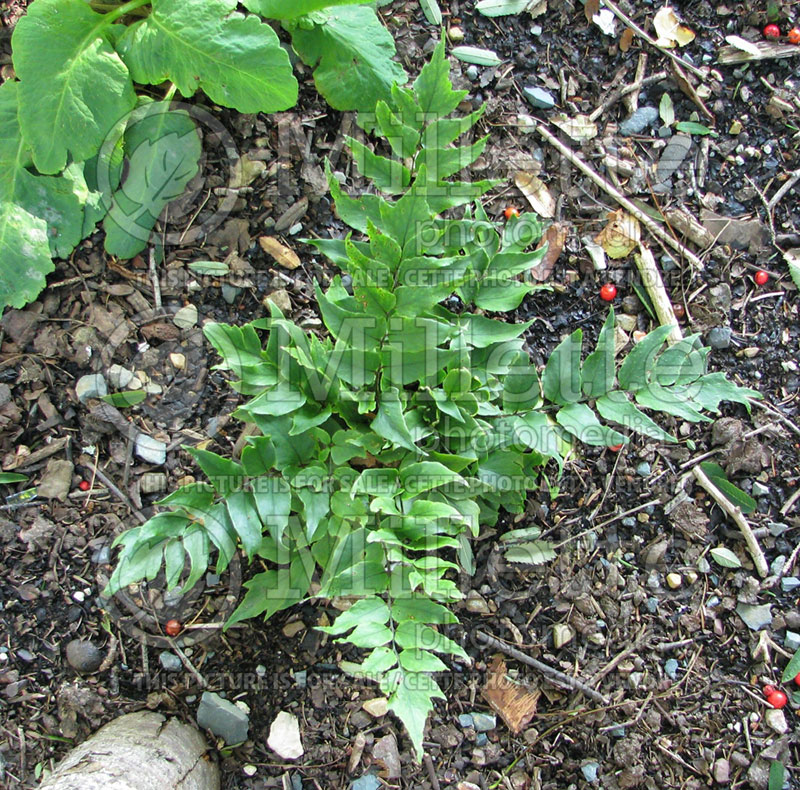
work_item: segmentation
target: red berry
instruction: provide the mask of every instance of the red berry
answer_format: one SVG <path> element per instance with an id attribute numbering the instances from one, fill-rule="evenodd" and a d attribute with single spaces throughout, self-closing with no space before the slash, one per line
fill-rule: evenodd
<path id="1" fill-rule="evenodd" d="M 624 444 L 616 444 L 618 445 L 609 446 L 609 449 L 614 452 L 618 452 L 622 449 L 623 445 Z"/>
<path id="2" fill-rule="evenodd" d="M 507 220 L 513 217 L 519 217 L 520 213 L 518 209 L 514 207 L 508 207 L 504 210 L 504 214 Z"/>
<path id="3" fill-rule="evenodd" d="M 165 625 L 165 630 L 168 635 L 173 636 L 177 636 L 181 632 L 182 628 L 181 623 L 176 619 L 172 619 L 167 621 Z"/>
<path id="4" fill-rule="evenodd" d="M 800 28 L 794 27 L 788 32 L 787 37 L 789 42 L 796 45 L 800 44 Z"/>
<path id="5" fill-rule="evenodd" d="M 603 300 L 608 301 L 613 301 L 617 293 L 617 287 L 612 283 L 606 283 L 601 287 L 600 291 L 600 295 Z"/>
<path id="6" fill-rule="evenodd" d="M 754 276 L 755 283 L 759 285 L 764 285 L 768 282 L 769 278 L 769 274 L 763 270 L 758 270 Z"/>
<path id="7" fill-rule="evenodd" d="M 767 702 L 775 708 L 782 708 L 788 703 L 788 697 L 782 690 L 776 690 L 767 697 Z"/>
<path id="8" fill-rule="evenodd" d="M 765 685 L 763 688 L 763 693 L 765 697 L 769 697 L 771 695 L 776 691 L 776 687 L 772 685 Z"/>
<path id="9" fill-rule="evenodd" d="M 88 491 L 90 488 L 90 484 L 89 482 L 85 480 L 81 480 L 78 485 L 78 488 L 82 491 Z"/>
<path id="10" fill-rule="evenodd" d="M 780 27 L 776 24 L 772 23 L 765 26 L 763 30 L 764 36 L 768 38 L 779 38 L 781 34 Z"/>

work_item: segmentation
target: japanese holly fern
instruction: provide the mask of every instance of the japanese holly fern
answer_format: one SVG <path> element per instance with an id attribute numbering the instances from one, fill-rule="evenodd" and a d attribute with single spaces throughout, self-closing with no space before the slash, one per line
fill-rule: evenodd
<path id="1" fill-rule="evenodd" d="M 658 329 L 639 343 L 616 372 L 611 311 L 594 350 L 582 364 L 579 330 L 557 347 L 540 378 L 522 346 L 530 322 L 514 325 L 476 312 L 447 309 L 457 303 L 493 311 L 514 309 L 533 288 L 518 277 L 542 258 L 543 250 L 527 251 L 541 233 L 533 214 L 512 219 L 500 234 L 476 201 L 494 182 L 463 183 L 446 180 L 479 157 L 487 140 L 453 145 L 481 117 L 482 109 L 462 118 L 449 118 L 466 92 L 453 90 L 442 44 L 410 88 L 393 87 L 389 101 L 378 101 L 374 119 L 386 157 L 353 140 L 348 142 L 359 170 L 383 193 L 348 197 L 335 177 L 328 178 L 338 215 L 357 232 L 346 238 L 310 241 L 352 279 L 352 290 L 338 277 L 316 295 L 327 334 L 306 333 L 273 307 L 271 317 L 241 326 L 207 325 L 204 332 L 236 379 L 232 386 L 248 399 L 235 416 L 256 427 L 237 461 L 197 448 L 190 451 L 211 482 L 178 489 L 161 502 L 169 509 L 117 538 L 123 547 L 107 593 L 158 575 L 164 565 L 168 585 L 179 584 L 187 554 L 191 567 L 186 589 L 206 570 L 212 546 L 218 551 L 217 572 L 223 572 L 239 546 L 265 568 L 246 582 L 247 593 L 227 624 L 259 615 L 266 617 L 308 597 L 355 596 L 355 603 L 322 630 L 344 643 L 368 651 L 362 662 L 343 661 L 343 670 L 377 681 L 420 755 L 424 726 L 434 700 L 443 696 L 434 676 L 447 668 L 441 656 L 468 662 L 463 648 L 444 631 L 457 621 L 449 606 L 463 597 L 453 578 L 458 571 L 475 572 L 470 539 L 504 512 L 520 514 L 545 465 L 553 459 L 560 468 L 575 439 L 598 445 L 626 443 L 626 436 L 601 422 L 597 415 L 660 440 L 675 441 L 633 403 L 695 421 L 725 397 L 745 403 L 748 393 L 705 371 L 706 352 L 691 338 L 661 353 L 667 331 Z M 550 549 L 530 527 L 512 534 L 526 539 L 506 555 L 516 561 L 538 562 Z"/>
<path id="2" fill-rule="evenodd" d="M 289 31 L 296 53 L 313 68 L 316 86 L 335 108 L 373 111 L 379 98 L 390 99 L 392 83 L 406 81 L 405 71 L 393 60 L 394 42 L 370 6 L 338 0 L 243 0 L 250 14 L 238 13 L 236 0 L 133 0 L 123 3 L 77 0 L 33 0 L 11 36 L 15 77 L 0 86 L 0 255 L 0 310 L 7 305 L 20 307 L 37 296 L 54 267 L 50 257 L 64 257 L 103 220 L 106 252 L 120 258 L 131 258 L 145 248 L 156 220 L 170 200 L 179 197 L 197 171 L 201 153 L 200 137 L 191 113 L 170 103 L 176 93 L 191 98 L 200 88 L 212 102 L 247 113 L 283 111 L 297 103 L 298 87 L 288 55 L 272 26 L 260 17 L 278 20 Z M 137 93 L 137 86 L 158 86 L 159 101 Z"/>

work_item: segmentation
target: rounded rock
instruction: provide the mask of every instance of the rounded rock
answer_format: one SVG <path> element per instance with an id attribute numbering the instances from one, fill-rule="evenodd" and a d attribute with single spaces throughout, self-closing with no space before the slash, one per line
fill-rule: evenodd
<path id="1" fill-rule="evenodd" d="M 73 639 L 66 645 L 66 655 L 67 661 L 72 668 L 81 673 L 92 673 L 96 671 L 102 663 L 103 659 L 103 653 L 91 642 L 87 640 Z"/>

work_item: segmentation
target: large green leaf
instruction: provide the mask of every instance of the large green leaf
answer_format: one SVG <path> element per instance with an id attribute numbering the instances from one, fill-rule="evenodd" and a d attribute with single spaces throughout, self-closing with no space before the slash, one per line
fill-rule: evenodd
<path id="1" fill-rule="evenodd" d="M 57 173 L 65 167 L 69 155 L 76 161 L 86 160 L 96 153 L 114 125 L 133 108 L 136 99 L 128 70 L 109 42 L 108 36 L 110 24 L 107 18 L 93 11 L 85 0 L 37 0 L 28 6 L 27 15 L 18 21 L 12 37 L 13 61 L 16 74 L 20 81 L 20 123 L 24 139 L 30 144 L 37 169 L 43 173 Z"/>
<path id="2" fill-rule="evenodd" d="M 405 84 L 407 76 L 402 67 L 391 59 L 395 53 L 394 41 L 371 7 L 361 5 L 335 8 L 325 11 L 326 21 L 308 30 L 297 27 L 291 31 L 293 46 L 304 62 L 314 68 L 314 79 L 317 89 L 334 109 L 373 112 L 379 99 L 390 101 L 392 83 Z"/>
<path id="3" fill-rule="evenodd" d="M 323 9 L 345 5 L 353 5 L 363 3 L 363 0 L 244 0 L 243 5 L 250 11 L 263 17 L 282 20 L 291 19 Z"/>
<path id="4" fill-rule="evenodd" d="M 403 405 L 399 395 L 399 391 L 394 387 L 382 393 L 377 415 L 371 424 L 371 428 L 380 436 L 389 441 L 394 445 L 416 452 L 418 451 L 411 433 L 406 422 L 403 410 Z"/>
<path id="5" fill-rule="evenodd" d="M 653 370 L 657 353 L 672 330 L 672 326 L 660 326 L 646 335 L 642 340 L 638 342 L 628 354 L 621 366 L 618 373 L 618 379 L 620 387 L 629 391 L 635 391 L 646 386 L 650 372 Z"/>
<path id="6" fill-rule="evenodd" d="M 585 360 L 582 367 L 582 384 L 584 393 L 591 398 L 596 398 L 604 395 L 612 388 L 615 375 L 615 333 L 614 329 L 615 315 L 612 307 L 599 335 L 596 349 Z"/>
<path id="7" fill-rule="evenodd" d="M 429 62 L 424 65 L 413 85 L 417 100 L 426 121 L 430 121 L 447 115 L 454 110 L 467 94 L 466 90 L 453 91 L 449 77 L 450 71 L 450 62 L 445 56 L 445 47 L 443 38 L 436 46 Z"/>
<path id="8" fill-rule="evenodd" d="M 563 405 L 576 402 L 581 398 L 581 362 L 582 330 L 577 329 L 557 346 L 551 354 L 545 367 L 542 381 L 544 396 L 553 403 Z"/>
<path id="9" fill-rule="evenodd" d="M 298 88 L 288 57 L 273 29 L 255 16 L 236 13 L 237 0 L 153 0 L 151 13 L 143 20 L 130 26 L 118 42 L 118 49 L 136 82 L 156 84 L 171 80 L 186 98 L 201 88 L 212 101 L 244 113 L 271 112 L 288 109 L 296 103 Z"/>
<path id="10" fill-rule="evenodd" d="M 605 419 L 614 421 L 629 429 L 655 439 L 673 443 L 677 440 L 661 428 L 650 418 L 632 404 L 625 393 L 620 391 L 615 391 L 597 399 L 595 404 L 598 412 Z"/>
<path id="11" fill-rule="evenodd" d="M 423 750 L 422 745 L 425 725 L 428 715 L 433 709 L 432 699 L 437 698 L 446 699 L 435 681 L 429 674 L 410 672 L 399 668 L 390 672 L 382 683 L 382 689 L 385 694 L 389 694 L 389 709 L 398 717 L 405 727 L 411 740 L 418 760 L 422 759 Z"/>
<path id="12" fill-rule="evenodd" d="M 70 177 L 38 176 L 31 172 L 32 161 L 29 148 L 22 137 L 18 120 L 18 99 L 20 82 L 8 81 L 0 87 L 0 202 L 15 204 L 33 216 L 45 221 L 47 225 L 47 237 L 52 255 L 66 257 L 82 238 L 83 222 L 83 203 L 88 197 L 88 190 L 79 195 L 80 184 Z M 27 269 L 30 250 L 19 248 L 14 256 L 4 254 L 4 266 L 16 266 Z M 20 285 L 27 279 L 21 276 Z"/>
<path id="13" fill-rule="evenodd" d="M 585 403 L 572 403 L 560 409 L 556 415 L 557 422 L 569 432 L 583 443 L 594 446 L 611 446 L 628 442 L 627 437 L 601 424 L 592 410 Z"/>
<path id="14" fill-rule="evenodd" d="M 226 496 L 226 504 L 232 526 L 242 542 L 248 557 L 252 558 L 261 545 L 263 527 L 253 494 L 248 491 L 236 491 Z"/>
<path id="15" fill-rule="evenodd" d="M 114 193 L 111 208 L 103 223 L 106 234 L 105 249 L 111 254 L 124 259 L 133 257 L 145 248 L 156 220 L 168 203 L 181 195 L 190 179 L 196 174 L 202 149 L 194 122 L 185 111 L 172 109 L 167 102 L 146 104 L 134 113 L 125 135 L 125 147 L 128 164 L 128 173 L 121 187 Z"/>
<path id="16" fill-rule="evenodd" d="M 0 309 L 6 305 L 20 309 L 29 302 L 34 300 L 45 285 L 45 275 L 54 270 L 47 239 L 47 226 L 44 220 L 35 217 L 20 207 L 10 202 L 0 201 L 0 258 L 2 262 L 0 269 Z"/>

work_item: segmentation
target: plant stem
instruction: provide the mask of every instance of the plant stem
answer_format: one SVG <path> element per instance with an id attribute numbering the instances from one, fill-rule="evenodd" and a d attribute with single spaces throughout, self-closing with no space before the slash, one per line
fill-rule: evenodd
<path id="1" fill-rule="evenodd" d="M 117 7 L 112 11 L 105 15 L 104 20 L 106 24 L 110 25 L 119 18 L 134 11 L 139 8 L 150 3 L 151 0 L 129 0 L 129 2 Z"/>

